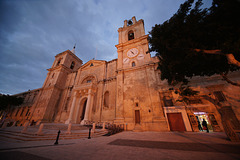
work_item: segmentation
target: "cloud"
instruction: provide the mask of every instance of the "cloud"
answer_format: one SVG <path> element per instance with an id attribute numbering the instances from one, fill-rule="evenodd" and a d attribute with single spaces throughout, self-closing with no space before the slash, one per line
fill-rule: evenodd
<path id="1" fill-rule="evenodd" d="M 85 63 L 95 57 L 97 52 L 97 59 L 105 60 L 109 61 L 113 59 L 117 58 L 117 50 L 115 46 L 118 42 L 118 28 L 123 26 L 124 20 L 136 16 L 137 20 L 144 19 L 145 23 L 146 35 L 153 25 L 161 23 L 169 18 L 176 12 L 180 5 L 184 0 L 97 0 L 73 0 L 69 1 L 63 0 L 10 0 L 6 1 L 0 0 L 0 92 L 5 93 L 14 94 L 28 90 L 42 87 L 47 74 L 46 69 L 51 67 L 56 54 L 60 53 L 68 49 L 71 49 L 76 42 L 76 55 Z"/>

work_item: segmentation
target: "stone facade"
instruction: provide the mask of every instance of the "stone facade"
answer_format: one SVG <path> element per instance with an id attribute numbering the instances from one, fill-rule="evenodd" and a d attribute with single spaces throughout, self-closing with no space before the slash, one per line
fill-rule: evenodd
<path id="1" fill-rule="evenodd" d="M 137 21 L 134 16 L 130 21 L 124 20 L 124 26 L 118 29 L 119 37 L 119 44 L 116 46 L 118 54 L 118 58 L 110 61 L 91 60 L 84 64 L 74 53 L 74 49 L 65 51 L 55 56 L 55 60 L 48 73 L 42 88 L 18 94 L 16 96 L 23 96 L 25 100 L 24 104 L 14 109 L 8 115 L 8 121 L 18 121 L 18 125 L 22 125 L 25 121 L 44 122 L 84 124 L 93 122 L 100 123 L 124 124 L 127 130 L 146 131 L 199 131 L 198 121 L 202 121 L 205 117 L 211 130 L 220 132 L 223 128 L 220 115 L 214 104 L 207 100 L 195 96 L 188 105 L 178 102 L 179 95 L 170 90 L 167 82 L 160 80 L 160 72 L 157 68 L 158 64 L 158 57 L 152 57 L 148 52 L 148 37 L 145 33 L 143 20 Z M 239 126 L 240 114 L 240 92 L 239 87 L 229 85 L 218 76 L 210 77 L 194 77 L 191 81 L 190 86 L 199 91 L 201 95 L 207 95 L 215 100 L 226 104 L 226 109 L 236 127 Z M 230 74 L 231 79 L 240 82 L 240 75 L 238 71 Z"/>

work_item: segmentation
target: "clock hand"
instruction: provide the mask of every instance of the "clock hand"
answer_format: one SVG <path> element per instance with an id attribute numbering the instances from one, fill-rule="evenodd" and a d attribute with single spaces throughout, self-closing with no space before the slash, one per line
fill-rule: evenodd
<path id="1" fill-rule="evenodd" d="M 131 52 L 133 55 L 135 54 L 131 51 Z"/>

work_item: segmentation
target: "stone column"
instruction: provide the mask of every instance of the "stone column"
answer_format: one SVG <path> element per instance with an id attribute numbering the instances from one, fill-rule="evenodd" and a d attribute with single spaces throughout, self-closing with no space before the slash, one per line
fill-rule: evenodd
<path id="1" fill-rule="evenodd" d="M 123 94 L 123 77 L 124 79 L 123 71 L 119 71 L 117 77 L 117 90 L 116 95 L 117 93 L 116 102 L 117 102 L 116 105 L 115 117 L 114 122 L 115 124 L 119 124 L 124 123 L 124 108 L 123 99 L 124 101 Z"/>
<path id="2" fill-rule="evenodd" d="M 71 123 L 72 118 L 75 106 L 76 100 L 76 94 L 78 93 L 74 92 L 73 102 L 72 103 L 70 112 L 68 120 L 64 123 L 67 124 Z"/>
<path id="3" fill-rule="evenodd" d="M 137 23 L 136 22 L 136 17 L 134 15 L 132 18 L 133 24 Z"/>
<path id="4" fill-rule="evenodd" d="M 91 107 L 91 106 L 92 92 L 90 88 L 88 92 L 88 97 L 87 101 L 85 114 L 84 117 L 84 121 L 90 120 L 89 119 L 89 114 Z"/>
<path id="5" fill-rule="evenodd" d="M 124 20 L 124 27 L 127 27 L 127 20 Z"/>
<path id="6" fill-rule="evenodd" d="M 79 101 L 78 99 L 77 103 L 76 108 L 77 106 L 76 115 L 73 120 L 72 118 L 72 121 L 74 121 L 70 123 L 77 123 L 78 121 L 79 116 L 80 117 L 79 111 L 81 106 L 80 105 L 82 100 L 80 95 Z"/>

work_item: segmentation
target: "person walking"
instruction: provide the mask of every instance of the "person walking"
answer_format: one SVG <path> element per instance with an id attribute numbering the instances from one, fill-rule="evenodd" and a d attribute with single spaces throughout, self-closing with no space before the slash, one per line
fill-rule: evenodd
<path id="1" fill-rule="evenodd" d="M 205 120 L 204 118 L 202 122 L 203 130 L 206 130 L 207 132 L 208 134 L 209 132 L 207 125 L 207 122 Z"/>
<path id="2" fill-rule="evenodd" d="M 199 131 L 203 131 L 202 127 L 198 119 L 198 125 Z"/>

